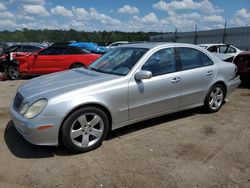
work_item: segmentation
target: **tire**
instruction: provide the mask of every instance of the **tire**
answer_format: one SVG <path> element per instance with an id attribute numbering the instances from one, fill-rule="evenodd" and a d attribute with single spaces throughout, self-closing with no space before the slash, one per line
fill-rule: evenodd
<path id="1" fill-rule="evenodd" d="M 11 65 L 7 67 L 7 77 L 12 80 L 18 80 L 20 78 L 19 67 L 18 65 Z"/>
<path id="2" fill-rule="evenodd" d="M 67 147 L 70 151 L 78 153 L 87 152 L 97 148 L 102 144 L 102 142 L 106 137 L 109 130 L 109 123 L 108 118 L 105 112 L 98 108 L 94 107 L 85 107 L 74 112 L 65 120 L 62 126 L 60 135 L 62 143 Z"/>
<path id="3" fill-rule="evenodd" d="M 204 106 L 205 110 L 210 113 L 213 113 L 219 111 L 219 110 L 222 106 L 224 103 L 225 95 L 226 95 L 224 86 L 220 84 L 216 84 L 212 86 L 207 95 L 205 99 Z"/>
<path id="4" fill-rule="evenodd" d="M 84 65 L 80 63 L 76 63 L 72 65 L 71 65 L 70 69 L 75 69 L 84 67 Z"/>

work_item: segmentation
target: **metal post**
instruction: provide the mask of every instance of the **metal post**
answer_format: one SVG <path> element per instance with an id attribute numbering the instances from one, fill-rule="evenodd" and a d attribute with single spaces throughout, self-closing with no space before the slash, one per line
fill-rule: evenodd
<path id="1" fill-rule="evenodd" d="M 177 32 L 178 32 L 176 27 L 174 34 L 174 42 L 178 41 L 177 40 Z"/>
<path id="2" fill-rule="evenodd" d="M 225 20 L 224 30 L 223 31 L 222 42 L 224 45 L 225 41 L 226 35 L 226 30 L 227 22 Z"/>
<path id="3" fill-rule="evenodd" d="M 197 42 L 197 23 L 195 26 L 194 39 L 194 43 L 196 46 Z"/>

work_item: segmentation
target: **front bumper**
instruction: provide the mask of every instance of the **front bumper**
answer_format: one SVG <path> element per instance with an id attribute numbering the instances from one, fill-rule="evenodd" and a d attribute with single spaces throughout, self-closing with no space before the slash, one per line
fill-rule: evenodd
<path id="1" fill-rule="evenodd" d="M 60 118 L 54 118 L 48 117 L 50 118 L 42 117 L 36 117 L 32 119 L 27 119 L 22 116 L 12 108 L 10 108 L 10 113 L 16 129 L 25 139 L 26 140 L 32 144 L 37 145 L 48 145 L 55 146 L 59 144 L 58 140 L 59 136 L 59 125 Z M 38 127 L 42 126 L 45 125 L 52 125 L 52 127 L 51 128 L 39 130 Z"/>
<path id="2" fill-rule="evenodd" d="M 225 97 L 228 97 L 237 89 L 241 82 L 240 77 L 241 76 L 238 76 L 228 82 L 227 89 L 227 96 Z"/>

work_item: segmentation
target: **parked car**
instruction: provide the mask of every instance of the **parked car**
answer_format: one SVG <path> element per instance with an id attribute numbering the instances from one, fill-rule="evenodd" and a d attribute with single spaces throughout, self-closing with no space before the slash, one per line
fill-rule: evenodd
<path id="1" fill-rule="evenodd" d="M 25 83 L 18 89 L 14 100 L 10 107 L 10 112 L 16 128 L 26 140 L 33 144 L 40 145 L 57 145 L 62 142 L 69 149 L 76 152 L 86 152 L 99 147 L 109 131 L 137 122 L 162 115 L 192 108 L 202 106 L 209 112 L 216 112 L 222 107 L 225 97 L 229 97 L 238 86 L 240 82 L 236 66 L 232 63 L 223 62 L 207 51 L 196 46 L 188 44 L 168 43 L 139 43 L 126 45 L 113 49 L 94 62 L 86 69 L 75 69 L 36 78 Z"/>
<path id="2" fill-rule="evenodd" d="M 228 44 L 218 43 L 220 44 L 199 44 L 200 47 L 204 48 L 213 53 L 226 54 L 227 56 L 228 54 L 227 59 L 225 55 L 223 56 L 217 55 L 220 59 L 224 58 L 224 61 L 228 61 L 232 62 L 235 56 L 236 56 L 243 51 L 241 51 L 241 50 L 232 45 Z"/>
<path id="3" fill-rule="evenodd" d="M 75 46 L 79 47 L 83 49 L 85 49 L 93 53 L 99 54 L 103 54 L 107 52 L 107 48 L 102 46 L 98 46 L 96 43 L 88 42 L 72 42 L 74 43 L 70 43 L 69 46 Z"/>
<path id="4" fill-rule="evenodd" d="M 238 72 L 241 77 L 242 80 L 246 81 L 250 81 L 250 51 L 245 51 L 247 52 L 243 52 L 237 55 L 234 60 L 234 64 L 238 67 Z"/>
<path id="5" fill-rule="evenodd" d="M 27 55 L 32 54 L 32 53 L 42 49 L 44 47 L 40 45 L 39 45 L 19 44 L 17 45 L 13 45 L 4 48 L 0 56 L 0 72 L 4 72 L 10 79 L 17 79 L 19 75 L 20 74 L 15 74 L 19 72 L 18 69 L 16 58 L 18 57 Z M 12 65 L 16 65 L 17 66 L 12 66 Z"/>
<path id="6" fill-rule="evenodd" d="M 4 49 L 3 54 L 6 54 L 15 52 L 18 57 L 19 53 L 21 55 L 27 55 L 40 50 L 45 47 L 41 46 L 43 45 L 36 45 L 22 44 L 18 44 L 16 45 L 12 45 Z"/>
<path id="7" fill-rule="evenodd" d="M 87 66 L 101 56 L 97 54 L 92 54 L 86 50 L 77 47 L 69 46 L 61 45 L 63 46 L 57 45 L 59 46 L 51 46 L 45 49 L 43 49 L 30 55 L 16 57 L 16 62 L 12 64 L 8 67 L 8 76 L 12 79 L 16 79 L 20 73 L 22 76 L 27 75 L 40 75 L 65 70 L 79 67 L 83 67 Z"/>
<path id="8" fill-rule="evenodd" d="M 119 41 L 112 43 L 108 46 L 107 45 L 107 49 L 110 49 L 115 48 L 121 46 L 125 44 L 128 44 L 130 42 L 126 41 Z"/>

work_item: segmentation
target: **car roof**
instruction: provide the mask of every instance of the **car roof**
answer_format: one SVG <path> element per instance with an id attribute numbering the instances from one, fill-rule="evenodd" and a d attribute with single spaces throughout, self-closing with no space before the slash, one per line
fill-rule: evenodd
<path id="1" fill-rule="evenodd" d="M 125 47 L 141 48 L 153 49 L 152 48 L 163 46 L 174 46 L 183 47 L 181 46 L 190 47 L 198 47 L 192 44 L 182 43 L 165 42 L 139 42 L 137 43 L 131 43 L 120 46 L 122 47 L 120 48 Z"/>
<path id="2" fill-rule="evenodd" d="M 209 43 L 207 44 L 198 44 L 198 46 L 207 46 L 207 47 L 219 45 L 227 45 L 229 44 L 217 43 Z"/>

